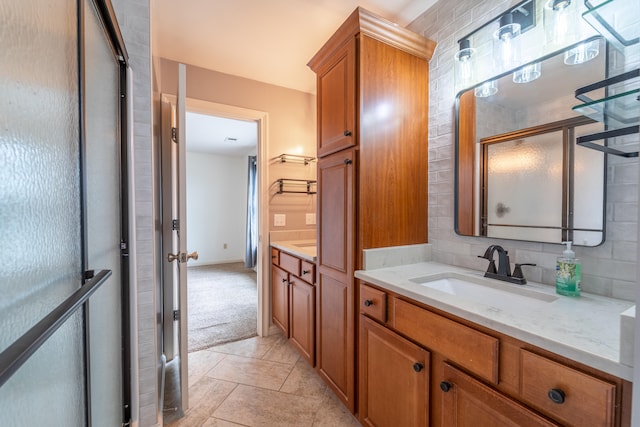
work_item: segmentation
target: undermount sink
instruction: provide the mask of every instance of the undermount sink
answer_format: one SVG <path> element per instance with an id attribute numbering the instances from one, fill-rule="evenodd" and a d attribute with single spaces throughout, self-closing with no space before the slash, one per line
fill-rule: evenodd
<path id="1" fill-rule="evenodd" d="M 490 279 L 467 277 L 463 275 L 448 274 L 444 277 L 432 276 L 421 277 L 410 279 L 410 281 L 440 292 L 471 302 L 483 304 L 501 310 L 510 311 L 546 305 L 557 300 L 557 296 L 534 291 L 517 285 L 504 284 L 500 282 L 493 283 Z"/>

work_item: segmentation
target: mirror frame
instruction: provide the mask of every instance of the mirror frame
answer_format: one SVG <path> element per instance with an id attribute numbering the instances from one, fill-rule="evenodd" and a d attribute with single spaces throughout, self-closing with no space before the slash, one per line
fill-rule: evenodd
<path id="1" fill-rule="evenodd" d="M 475 144 L 475 130 L 476 124 L 475 109 L 472 118 L 467 126 L 461 129 L 460 117 L 461 97 L 466 96 L 475 97 L 474 89 L 490 81 L 499 79 L 512 74 L 519 69 L 535 63 L 542 62 L 561 54 L 581 44 L 600 39 L 604 48 L 601 54 L 605 55 L 605 79 L 609 65 L 609 43 L 601 35 L 596 35 L 550 53 L 513 69 L 507 71 L 459 91 L 455 97 L 454 132 L 454 230 L 457 235 L 478 238 L 494 238 L 486 235 L 474 234 L 473 230 L 468 234 L 461 233 L 460 228 L 459 213 L 462 208 L 466 211 L 475 212 L 475 203 L 481 202 L 474 200 L 473 194 L 461 201 L 460 193 L 461 183 L 470 183 L 469 188 L 473 189 L 473 173 L 461 175 L 461 160 L 475 162 L 475 150 L 461 150 L 460 143 L 461 138 L 473 138 Z M 603 183 L 602 224 L 602 239 L 598 244 L 588 247 L 596 247 L 601 245 L 606 241 L 607 205 L 607 173 L 608 157 L 603 153 L 603 169 L 604 179 Z M 552 244 L 558 244 L 562 242 L 548 242 L 499 237 L 502 240 L 525 241 Z M 511 132 L 516 133 L 525 129 L 521 129 Z M 578 243 L 573 246 L 583 246 Z M 473 128 L 469 125 L 473 122 Z"/>

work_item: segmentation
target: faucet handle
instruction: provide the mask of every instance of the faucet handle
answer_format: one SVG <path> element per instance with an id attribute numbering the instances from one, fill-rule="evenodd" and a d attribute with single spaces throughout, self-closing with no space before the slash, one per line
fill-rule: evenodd
<path id="1" fill-rule="evenodd" d="M 536 266 L 536 264 L 534 263 L 516 263 L 515 266 L 513 273 L 513 277 L 524 279 L 524 277 L 522 271 L 521 266 Z"/>

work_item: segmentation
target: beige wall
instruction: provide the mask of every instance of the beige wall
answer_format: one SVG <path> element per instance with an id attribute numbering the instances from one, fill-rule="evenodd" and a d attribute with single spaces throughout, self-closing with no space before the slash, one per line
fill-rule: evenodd
<path id="1" fill-rule="evenodd" d="M 413 30 L 438 43 L 430 64 L 429 147 L 429 240 L 434 246 L 434 257 L 438 261 L 480 270 L 486 269 L 486 261 L 476 258 L 491 244 L 500 244 L 508 250 L 512 262 L 525 263 L 536 263 L 538 267 L 528 267 L 525 272 L 527 278 L 549 284 L 555 283 L 555 258 L 562 253 L 562 245 L 464 237 L 454 234 L 454 107 L 455 98 L 453 58 L 458 48 L 457 40 L 507 9 L 518 1 L 480 0 L 463 0 L 456 2 L 441 0 L 409 26 Z M 637 230 L 638 172 L 637 161 L 609 156 L 607 183 L 607 203 L 606 240 L 603 245 L 593 248 L 576 247 L 576 256 L 581 259 L 583 266 L 583 291 L 635 301 L 637 246 Z"/>
<path id="2" fill-rule="evenodd" d="M 305 165 L 289 163 L 281 164 L 273 159 L 280 154 L 301 154 L 315 156 L 316 150 L 316 115 L 315 96 L 307 93 L 255 81 L 193 66 L 187 64 L 187 97 L 264 112 L 268 113 L 268 134 L 267 157 L 269 161 L 267 180 L 270 186 L 269 199 L 269 230 L 314 229 L 314 225 L 305 225 L 305 213 L 316 213 L 316 196 L 297 194 L 276 194 L 275 181 L 279 178 L 316 179 L 316 164 Z M 162 81 L 161 89 L 164 93 L 175 94 L 177 85 L 177 62 L 165 59 L 160 59 Z M 286 214 L 286 227 L 273 227 L 273 214 Z"/>

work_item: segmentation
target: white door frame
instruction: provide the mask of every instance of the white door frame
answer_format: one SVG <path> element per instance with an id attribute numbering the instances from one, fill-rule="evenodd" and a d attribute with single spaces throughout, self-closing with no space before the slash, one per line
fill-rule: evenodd
<path id="1" fill-rule="evenodd" d="M 256 121 L 258 126 L 257 156 L 258 172 L 258 201 L 259 211 L 258 226 L 257 273 L 258 280 L 257 287 L 258 294 L 257 315 L 257 335 L 266 337 L 269 333 L 270 320 L 269 309 L 269 286 L 270 270 L 268 262 L 270 263 L 268 246 L 269 242 L 268 233 L 269 215 L 268 194 L 268 168 L 269 164 L 267 151 L 268 143 L 268 113 L 239 107 L 191 98 L 186 98 L 186 111 L 238 120 Z"/>

